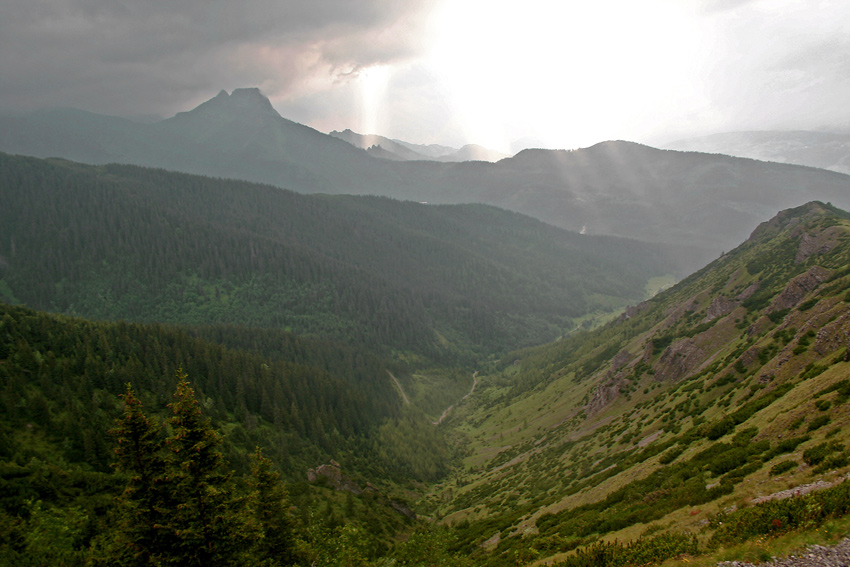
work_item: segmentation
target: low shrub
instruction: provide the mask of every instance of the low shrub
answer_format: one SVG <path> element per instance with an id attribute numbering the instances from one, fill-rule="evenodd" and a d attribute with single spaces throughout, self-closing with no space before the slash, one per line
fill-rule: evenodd
<path id="1" fill-rule="evenodd" d="M 765 502 L 727 514 L 721 513 L 714 517 L 710 524 L 717 529 L 708 542 L 712 546 L 740 543 L 757 536 L 776 535 L 800 528 L 815 528 L 829 519 L 846 515 L 850 510 L 850 482 L 845 482 L 831 488 L 801 496 Z"/>
<path id="2" fill-rule="evenodd" d="M 699 553 L 698 541 L 695 535 L 676 533 L 667 533 L 652 537 L 639 539 L 626 544 L 617 541 L 611 542 L 598 542 L 588 547 L 577 550 L 575 554 L 564 561 L 553 564 L 564 567 L 615 567 L 638 566 L 656 564 L 681 555 L 695 555 Z"/>
<path id="3" fill-rule="evenodd" d="M 783 461 L 774 465 L 770 470 L 769 473 L 770 476 L 777 476 L 797 467 L 798 467 L 798 463 L 789 460 L 787 461 Z"/>
<path id="4" fill-rule="evenodd" d="M 811 421 L 808 426 L 807 431 L 810 432 L 818 429 L 830 423 L 831 420 L 829 415 L 824 415 L 816 418 Z"/>

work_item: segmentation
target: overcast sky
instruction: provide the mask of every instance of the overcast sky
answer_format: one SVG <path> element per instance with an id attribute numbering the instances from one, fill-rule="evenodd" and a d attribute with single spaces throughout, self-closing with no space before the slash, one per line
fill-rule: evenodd
<path id="1" fill-rule="evenodd" d="M 688 136 L 744 129 L 849 129 L 850 119 L 850 1 L 839 0 L 240 0 L 0 0 L 0 108 L 8 111 L 63 106 L 122 116 L 157 114 L 166 117 L 191 108 L 225 90 L 258 85 L 282 115 L 324 131 L 349 128 L 362 133 L 377 133 L 413 142 L 458 145 L 469 142 L 507 151 L 521 139 L 528 145 L 574 149 L 608 139 L 625 139 L 657 144 Z"/>

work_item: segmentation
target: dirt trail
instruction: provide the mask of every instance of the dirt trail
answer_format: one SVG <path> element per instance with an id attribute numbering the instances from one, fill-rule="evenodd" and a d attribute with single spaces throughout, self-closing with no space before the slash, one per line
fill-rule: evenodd
<path id="1" fill-rule="evenodd" d="M 473 384 L 469 392 L 460 399 L 458 403 L 463 401 L 472 395 L 478 383 L 477 377 L 478 371 L 473 372 Z M 451 410 L 455 407 L 456 404 L 452 404 L 452 405 L 445 409 L 437 421 L 432 422 L 433 425 L 440 425 L 447 416 Z"/>
<path id="2" fill-rule="evenodd" d="M 387 371 L 387 372 L 393 381 L 396 385 L 406 405 L 410 405 L 410 402 L 400 383 L 397 379 L 391 372 Z"/>

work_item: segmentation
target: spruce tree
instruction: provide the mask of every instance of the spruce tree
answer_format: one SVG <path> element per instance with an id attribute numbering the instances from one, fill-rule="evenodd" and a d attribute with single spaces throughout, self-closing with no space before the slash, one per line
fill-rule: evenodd
<path id="1" fill-rule="evenodd" d="M 262 537 L 257 542 L 252 554 L 263 566 L 274 567 L 294 564 L 296 559 L 293 531 L 293 520 L 289 512 L 290 503 L 287 491 L 279 477 L 279 473 L 271 469 L 271 461 L 263 456 L 261 449 L 257 448 L 252 458 L 251 476 L 250 483 L 252 490 L 250 501 L 250 506 L 253 517 L 262 533 Z"/>
<path id="2" fill-rule="evenodd" d="M 115 428 L 110 431 L 115 440 L 116 470 L 128 476 L 126 486 L 119 500 L 118 512 L 119 520 L 116 527 L 115 538 L 110 547 L 111 563 L 119 565 L 147 565 L 156 564 L 155 559 L 167 545 L 165 541 L 167 537 L 161 527 L 168 505 L 168 493 L 164 483 L 165 465 L 161 452 L 162 446 L 161 428 L 143 414 L 141 402 L 128 383 L 123 397 L 123 412 Z"/>
<path id="3" fill-rule="evenodd" d="M 174 402 L 168 405 L 173 413 L 169 421 L 173 434 L 166 440 L 167 448 L 168 488 L 175 505 L 170 511 L 166 526 L 175 539 L 174 549 L 163 559 L 162 564 L 184 567 L 200 567 L 244 564 L 241 555 L 254 535 L 241 513 L 242 503 L 235 493 L 232 472 L 228 471 L 220 447 L 223 437 L 210 426 L 209 418 L 202 417 L 200 406 L 184 372 L 177 370 L 178 381 Z"/>

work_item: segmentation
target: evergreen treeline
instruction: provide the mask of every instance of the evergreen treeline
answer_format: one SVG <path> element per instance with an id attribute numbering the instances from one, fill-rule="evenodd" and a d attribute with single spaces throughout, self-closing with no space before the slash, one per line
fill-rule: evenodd
<path id="1" fill-rule="evenodd" d="M 242 351 L 233 350 L 202 340 L 174 327 L 123 323 L 99 323 L 33 312 L 27 309 L 0 304 L 0 459 L 23 467 L 34 459 L 64 463 L 85 463 L 91 470 L 107 472 L 112 459 L 104 434 L 119 410 L 117 399 L 127 383 L 132 383 L 152 412 L 163 412 L 173 393 L 175 370 L 180 367 L 189 373 L 206 411 L 215 425 L 227 432 L 226 454 L 239 471 L 247 471 L 249 451 L 256 445 L 265 446 L 267 455 L 288 475 L 300 478 L 308 468 L 334 458 L 347 461 L 352 468 L 380 477 L 386 475 L 433 477 L 435 464 L 429 463 L 427 472 L 398 460 L 380 462 L 380 454 L 388 451 L 386 444 L 395 439 L 405 448 L 389 449 L 395 458 L 399 452 L 447 457 L 438 436 L 430 435 L 418 446 L 395 424 L 402 423 L 400 399 L 387 374 L 387 368 L 379 359 L 342 348 L 335 353 L 328 343 L 316 348 L 311 342 L 287 336 L 293 360 L 274 360 Z"/>
<path id="2" fill-rule="evenodd" d="M 468 565 L 465 561 L 451 554 L 446 530 L 428 528 L 415 530 L 407 542 L 392 549 L 383 541 L 404 526 L 409 529 L 410 521 L 380 502 L 381 496 L 376 492 L 355 497 L 349 491 L 340 507 L 338 491 L 301 482 L 294 498 L 259 447 L 251 455 L 250 473 L 236 476 L 223 452 L 224 440 L 206 415 L 203 402 L 190 385 L 186 373 L 178 369 L 176 390 L 162 420 L 150 414 L 129 383 L 120 401 L 121 408 L 108 435 L 114 457 L 114 473 L 85 472 L 81 467 L 49 465 L 33 460 L 24 468 L 8 462 L 0 466 L 0 564 L 28 567 L 71 566 L 232 566 L 261 567 L 296 565 L 366 567 L 370 565 L 424 565 L 437 559 L 441 565 Z M 21 477 L 34 470 L 38 472 L 21 483 Z"/>
<path id="3" fill-rule="evenodd" d="M 306 196 L 267 186 L 120 165 L 86 166 L 64 161 L 0 155 L 0 297 L 39 309 L 101 319 L 123 319 L 200 325 L 223 324 L 283 329 L 343 341 L 359 348 L 411 351 L 446 361 L 544 342 L 572 327 L 572 318 L 641 298 L 646 279 L 671 270 L 662 253 L 649 244 L 572 234 L 520 215 L 480 205 L 438 206 L 398 202 L 387 198 Z"/>
<path id="4" fill-rule="evenodd" d="M 334 459 L 343 463 L 347 475 L 386 485 L 433 480 L 445 474 L 451 457 L 441 431 L 411 411 L 404 411 L 382 360 L 330 343 L 301 339 L 284 332 L 265 334 L 236 327 L 200 329 L 197 334 L 210 334 L 255 351 L 233 350 L 167 325 L 93 322 L 0 304 L 0 565 L 199 564 L 242 564 L 246 557 L 263 565 L 276 565 L 288 540 L 275 541 L 267 529 L 283 530 L 292 520 L 298 564 L 363 565 L 390 552 L 389 542 L 402 529 L 410 529 L 411 521 L 396 510 L 381 492 L 342 496 L 329 485 L 304 483 L 306 469 Z M 189 503 L 193 482 L 206 488 L 222 516 L 212 529 L 230 531 L 210 547 Z M 292 517 L 276 513 L 290 508 L 277 497 L 283 489 L 271 470 L 272 462 L 293 483 L 291 499 L 297 510 Z M 155 562 L 132 542 L 144 541 L 167 553 Z M 257 354 L 265 349 L 275 350 L 274 359 Z M 187 373 L 193 385 L 174 379 Z M 263 447 L 264 459 L 255 456 L 255 447 Z M 198 463 L 193 458 L 198 451 L 207 455 Z M 272 349 L 268 336 L 281 343 Z"/>

